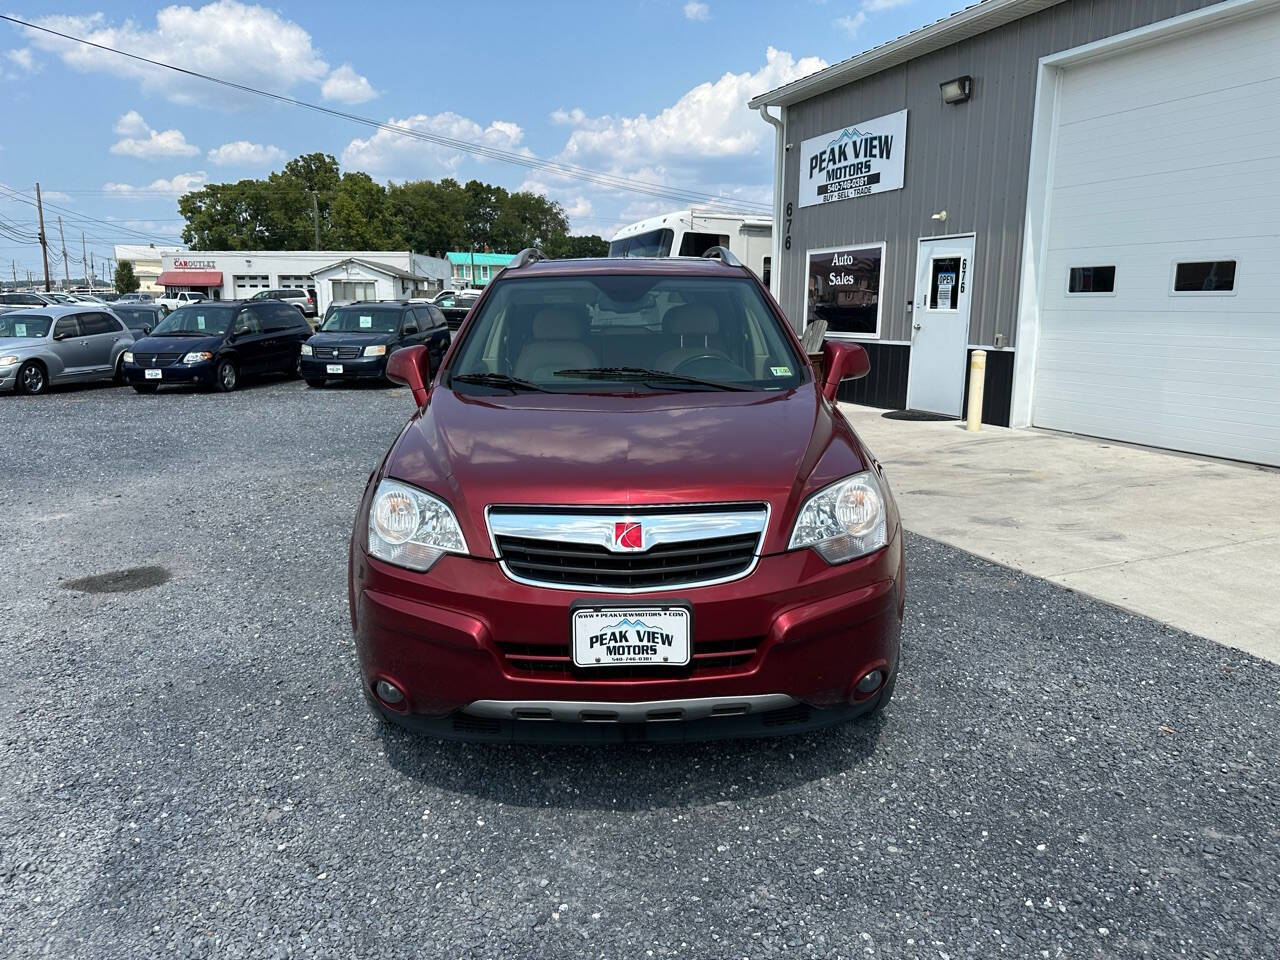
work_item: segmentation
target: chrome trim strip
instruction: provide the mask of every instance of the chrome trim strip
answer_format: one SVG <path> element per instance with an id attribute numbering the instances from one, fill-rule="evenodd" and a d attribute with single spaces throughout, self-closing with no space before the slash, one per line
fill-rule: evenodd
<path id="1" fill-rule="evenodd" d="M 463 708 L 463 712 L 471 715 L 503 720 L 553 720 L 565 722 L 662 722 L 699 720 L 719 716 L 735 716 L 784 708 L 797 704 L 797 699 L 785 694 L 760 694 L 754 695 L 663 700 L 638 702 L 547 700 L 516 701 L 508 700 L 478 700 Z"/>
<path id="2" fill-rule="evenodd" d="M 636 515 L 625 510 L 612 514 L 591 515 L 567 511 L 560 513 L 529 513 L 507 512 L 509 508 L 499 508 L 500 512 L 488 512 L 487 521 L 492 536 L 508 536 L 602 547 L 620 555 L 642 554 L 654 546 L 703 539 L 759 534 L 765 529 L 767 508 L 763 506 L 750 510 Z M 646 547 L 642 551 L 615 550 L 612 543 L 615 522 L 642 522 Z"/>
<path id="3" fill-rule="evenodd" d="M 752 561 L 745 569 L 732 575 L 706 580 L 690 581 L 656 587 L 626 588 L 553 583 L 521 577 L 512 572 L 498 549 L 494 524 L 494 510 L 501 516 L 522 517 L 539 517 L 536 513 L 521 514 L 539 505 L 517 505 L 491 504 L 486 506 L 484 512 L 491 550 L 505 576 L 514 582 L 535 587 L 580 593 L 594 593 L 619 595 L 656 594 L 733 582 L 751 574 L 758 564 L 771 515 L 771 505 L 764 500 L 734 503 L 638 504 L 617 507 L 586 505 L 546 505 L 558 513 L 540 515 L 554 519 L 586 520 L 598 522 L 607 537 L 614 522 L 639 519 L 647 525 L 657 519 L 740 518 L 752 518 L 758 535 Z M 719 511 L 682 513 L 683 508 L 724 507 Z M 608 547 L 597 539 L 568 541 Z M 618 556 L 634 555 L 641 556 L 645 551 L 619 551 Z M 674 525 L 666 529 L 686 533 L 691 528 Z M 553 535 L 533 538 L 554 540 L 563 538 Z M 684 540 L 699 539 L 701 534 L 683 536 Z M 718 536 L 734 536 L 733 532 L 712 534 Z M 740 533 L 754 532 L 748 528 Z"/>

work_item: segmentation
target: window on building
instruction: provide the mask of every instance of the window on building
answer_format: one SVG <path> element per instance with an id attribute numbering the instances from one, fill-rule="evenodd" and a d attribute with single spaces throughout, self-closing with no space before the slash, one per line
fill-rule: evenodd
<path id="1" fill-rule="evenodd" d="M 1116 266 L 1092 266 L 1090 267 L 1071 267 L 1069 273 L 1068 292 L 1073 294 L 1102 293 L 1114 293 Z"/>
<path id="2" fill-rule="evenodd" d="M 1236 260 L 1180 262 L 1176 264 L 1173 290 L 1177 293 L 1220 293 L 1235 291 Z"/>
<path id="3" fill-rule="evenodd" d="M 878 245 L 809 252 L 808 257 L 805 324 L 825 319 L 829 333 L 878 337 L 880 330 L 880 293 L 883 270 L 883 247 Z"/>
<path id="4" fill-rule="evenodd" d="M 332 293 L 332 301 L 363 301 L 376 299 L 376 284 L 371 281 L 336 281 L 331 281 Z"/>
<path id="5" fill-rule="evenodd" d="M 962 266 L 960 257 L 933 258 L 931 266 L 931 286 L 929 302 L 929 309 L 950 311 L 959 309 L 960 276 Z"/>
<path id="6" fill-rule="evenodd" d="M 717 246 L 729 247 L 729 237 L 725 235 L 719 235 L 703 233 L 687 232 L 682 238 L 679 252 L 680 256 L 700 257 L 708 250 Z"/>

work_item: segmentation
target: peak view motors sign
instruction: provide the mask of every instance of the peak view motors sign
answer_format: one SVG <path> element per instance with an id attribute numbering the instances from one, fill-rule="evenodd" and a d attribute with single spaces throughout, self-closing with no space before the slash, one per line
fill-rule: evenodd
<path id="1" fill-rule="evenodd" d="M 801 206 L 815 205 L 901 189 L 903 185 L 907 127 L 907 110 L 855 124 L 802 142 L 798 200 Z"/>

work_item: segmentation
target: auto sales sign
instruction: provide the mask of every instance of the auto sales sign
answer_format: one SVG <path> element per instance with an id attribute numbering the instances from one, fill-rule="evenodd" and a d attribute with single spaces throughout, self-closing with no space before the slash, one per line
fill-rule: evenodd
<path id="1" fill-rule="evenodd" d="M 903 185 L 907 129 L 907 110 L 855 124 L 802 142 L 800 155 L 799 204 L 806 207 L 901 189 Z"/>

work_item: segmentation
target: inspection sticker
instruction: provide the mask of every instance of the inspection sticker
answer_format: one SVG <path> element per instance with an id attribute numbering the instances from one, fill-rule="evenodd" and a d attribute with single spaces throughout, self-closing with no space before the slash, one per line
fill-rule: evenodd
<path id="1" fill-rule="evenodd" d="M 791 368 L 788 366 L 774 366 L 770 368 L 773 375 L 781 377 L 791 375 Z"/>

